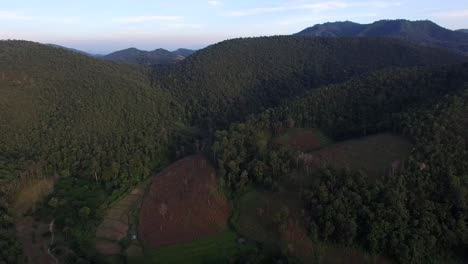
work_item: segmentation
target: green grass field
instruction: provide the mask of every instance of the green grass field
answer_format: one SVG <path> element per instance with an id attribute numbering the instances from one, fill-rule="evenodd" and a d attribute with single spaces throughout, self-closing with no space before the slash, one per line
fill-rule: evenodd
<path id="1" fill-rule="evenodd" d="M 134 264 L 154 263 L 173 264 L 194 263 L 192 264 L 217 263 L 223 263 L 231 257 L 235 256 L 241 252 L 252 249 L 252 245 L 248 244 L 242 246 L 237 243 L 237 235 L 233 232 L 229 230 L 225 230 L 217 235 L 201 239 L 188 243 L 165 247 L 157 250 L 145 250 L 142 256 L 128 257 L 128 263 Z"/>

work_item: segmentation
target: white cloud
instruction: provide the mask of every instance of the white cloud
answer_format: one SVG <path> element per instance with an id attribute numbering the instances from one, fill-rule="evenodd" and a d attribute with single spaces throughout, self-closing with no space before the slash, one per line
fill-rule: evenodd
<path id="1" fill-rule="evenodd" d="M 221 2 L 216 0 L 211 0 L 213 1 L 208 1 L 208 5 L 209 4 L 213 6 L 217 6 L 221 4 Z"/>
<path id="2" fill-rule="evenodd" d="M 453 19 L 468 18 L 468 9 L 464 9 L 466 10 L 458 10 L 445 12 L 441 12 L 434 14 L 434 16 L 439 18 L 446 19 Z"/>
<path id="3" fill-rule="evenodd" d="M 253 8 L 247 9 L 237 10 L 226 13 L 225 15 L 231 17 L 238 17 L 258 15 L 272 13 L 276 13 L 288 11 L 292 11 L 303 10 L 312 11 L 317 13 L 320 12 L 333 10 L 344 9 L 353 7 L 378 8 L 387 8 L 395 6 L 401 6 L 400 2 L 371 1 L 369 2 L 358 2 L 336 1 L 330 1 L 310 3 L 305 3 L 302 1 L 295 4 L 274 6 L 268 7 Z"/>
<path id="4" fill-rule="evenodd" d="M 178 16 L 137 16 L 133 17 L 126 17 L 116 18 L 112 19 L 112 22 L 117 23 L 127 24 L 142 23 L 146 22 L 163 21 L 177 21 L 182 20 L 182 17 Z"/>
<path id="5" fill-rule="evenodd" d="M 26 15 L 22 13 L 9 11 L 4 11 L 0 10 L 0 20 L 21 21 L 43 22 L 56 23 L 72 23 L 79 22 L 79 18 L 75 17 L 46 17 L 36 16 Z"/>

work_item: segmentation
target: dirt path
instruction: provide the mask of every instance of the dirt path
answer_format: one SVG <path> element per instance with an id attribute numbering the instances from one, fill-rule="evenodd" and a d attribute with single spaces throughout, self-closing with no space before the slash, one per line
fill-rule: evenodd
<path id="1" fill-rule="evenodd" d="M 119 241 L 123 239 L 127 236 L 130 222 L 129 221 L 131 212 L 133 207 L 142 196 L 144 192 L 143 187 L 138 186 L 127 195 L 115 204 L 107 213 L 102 223 L 98 226 L 96 234 L 96 242 L 95 246 L 98 253 L 109 256 L 121 254 L 122 250 Z"/>
<path id="2" fill-rule="evenodd" d="M 49 225 L 49 231 L 51 235 L 50 241 L 48 249 L 48 253 L 51 258 L 55 260 L 53 261 L 57 264 L 59 263 L 58 260 L 52 252 L 51 250 L 51 246 L 53 245 L 55 241 L 54 226 L 55 219 L 51 221 Z"/>

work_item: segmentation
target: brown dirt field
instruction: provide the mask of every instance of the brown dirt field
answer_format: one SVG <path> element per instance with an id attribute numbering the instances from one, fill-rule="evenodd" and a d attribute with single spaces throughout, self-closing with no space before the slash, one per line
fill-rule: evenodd
<path id="1" fill-rule="evenodd" d="M 307 236 L 307 231 L 303 222 L 296 219 L 290 218 L 285 229 L 282 233 L 282 238 L 285 242 L 287 247 L 288 252 L 294 256 L 296 256 L 300 259 L 305 263 L 307 263 L 313 259 L 314 255 L 315 248 L 313 243 L 311 239 Z"/>
<path id="2" fill-rule="evenodd" d="M 310 149 L 316 149 L 320 147 L 320 143 L 319 141 L 315 139 L 315 136 L 313 132 L 308 131 L 304 131 L 300 133 L 297 133 L 287 141 L 285 140 L 278 139 L 276 143 L 281 144 L 288 145 L 293 148 L 298 150 L 307 151 Z"/>
<path id="3" fill-rule="evenodd" d="M 218 193 L 215 170 L 204 157 L 198 155 L 185 158 L 174 163 L 154 177 L 148 193 L 144 199 L 139 215 L 139 224 L 138 228 L 139 238 L 144 244 L 154 249 L 170 245 L 192 241 L 207 236 L 214 235 L 226 227 L 230 213 L 230 206 L 224 197 Z"/>
<path id="4" fill-rule="evenodd" d="M 54 183 L 54 179 L 48 178 L 38 179 L 27 180 L 22 183 L 19 187 L 18 191 L 15 198 L 14 207 L 15 216 L 20 217 L 24 214 L 29 210 L 34 211 L 36 206 L 42 199 L 53 191 Z"/>
<path id="5" fill-rule="evenodd" d="M 302 153 L 299 157 L 305 164 L 314 167 L 324 167 L 331 164 L 334 167 L 343 169 L 348 168 L 354 170 L 363 170 L 370 176 L 382 176 L 388 173 L 393 173 L 398 167 L 399 161 L 404 160 L 409 154 L 412 148 L 412 144 L 406 139 L 400 136 L 389 134 L 379 134 L 371 136 L 337 143 L 320 150 L 309 153 Z"/>
<path id="6" fill-rule="evenodd" d="M 122 249 L 119 243 L 119 241 L 123 239 L 127 236 L 130 222 L 130 214 L 133 207 L 142 196 L 144 192 L 142 187 L 136 187 L 134 190 L 116 203 L 107 213 L 102 222 L 98 227 L 96 231 L 96 240 L 95 247 L 98 253 L 109 256 L 112 255 L 117 255 L 121 253 Z"/>
<path id="7" fill-rule="evenodd" d="M 48 255 L 49 239 L 44 237 L 43 234 L 48 232 L 49 226 L 47 223 L 37 222 L 31 216 L 27 216 L 17 220 L 16 223 L 16 233 L 18 240 L 22 243 L 24 255 L 28 258 L 29 263 L 42 264 L 48 264 L 55 263 L 54 259 Z"/>

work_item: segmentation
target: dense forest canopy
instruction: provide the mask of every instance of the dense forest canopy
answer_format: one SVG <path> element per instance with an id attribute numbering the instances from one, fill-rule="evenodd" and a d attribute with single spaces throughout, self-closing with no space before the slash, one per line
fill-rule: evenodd
<path id="1" fill-rule="evenodd" d="M 168 90 L 183 102 L 192 121 L 197 125 L 204 125 L 210 128 L 229 125 L 230 121 L 238 120 L 246 115 L 277 105 L 289 98 L 302 95 L 306 90 L 330 83 L 338 83 L 367 72 L 390 67 L 446 64 L 463 61 L 461 57 L 446 51 L 412 45 L 402 41 L 382 38 L 311 38 L 282 36 L 284 37 L 272 37 L 237 39 L 221 42 L 198 52 L 173 68 L 155 72 L 155 85 Z"/>
<path id="2" fill-rule="evenodd" d="M 319 128 L 335 139 L 341 140 L 383 132 L 393 132 L 405 135 L 414 142 L 415 148 L 395 177 L 389 178 L 383 175 L 374 182 L 367 181 L 362 173 L 325 168 L 317 174 L 318 184 L 301 188 L 305 210 L 309 217 L 308 228 L 313 239 L 346 245 L 358 245 L 373 253 L 389 256 L 400 262 L 426 262 L 435 257 L 465 257 L 468 235 L 466 231 L 467 185 L 467 93 L 468 71 L 467 58 L 444 50 L 418 46 L 394 39 L 376 38 L 319 38 L 283 37 L 236 39 L 222 42 L 200 51 L 176 65 L 151 69 L 99 60 L 65 50 L 25 41 L 0 41 L 0 52 L 0 222 L 0 262 L 14 263 L 20 259 L 21 251 L 14 238 L 10 197 L 16 185 L 24 179 L 60 178 L 54 193 L 39 213 L 55 217 L 59 230 L 66 230 L 78 262 L 93 257 L 91 231 L 100 221 L 99 210 L 135 185 L 147 179 L 152 172 L 187 154 L 204 151 L 217 167 L 217 174 L 222 187 L 233 198 L 247 188 L 259 188 L 277 191 L 301 165 L 294 150 L 273 144 L 273 138 L 291 127 Z"/>
<path id="3" fill-rule="evenodd" d="M 467 233 L 466 228 L 468 188 L 467 159 L 468 65 L 464 64 L 445 68 L 403 69 L 381 71 L 340 84 L 327 86 L 310 91 L 302 98 L 291 101 L 281 107 L 271 109 L 250 118 L 244 123 L 232 125 L 229 130 L 217 132 L 212 152 L 224 184 L 235 192 L 241 191 L 251 184 L 273 189 L 281 188 L 282 183 L 294 181 L 293 174 L 300 166 L 298 154 L 272 143 L 274 136 L 291 127 L 302 127 L 321 128 L 337 139 L 343 139 L 383 132 L 393 132 L 406 135 L 416 143 L 410 156 L 397 171 L 390 175 L 380 175 L 375 182 L 361 171 L 343 171 L 330 167 L 314 176 L 320 180 L 311 186 L 303 186 L 303 197 L 309 216 L 309 233 L 316 239 L 346 245 L 360 245 L 372 252 L 387 255 L 400 262 L 419 263 L 438 262 L 455 256 L 466 257 Z"/>

